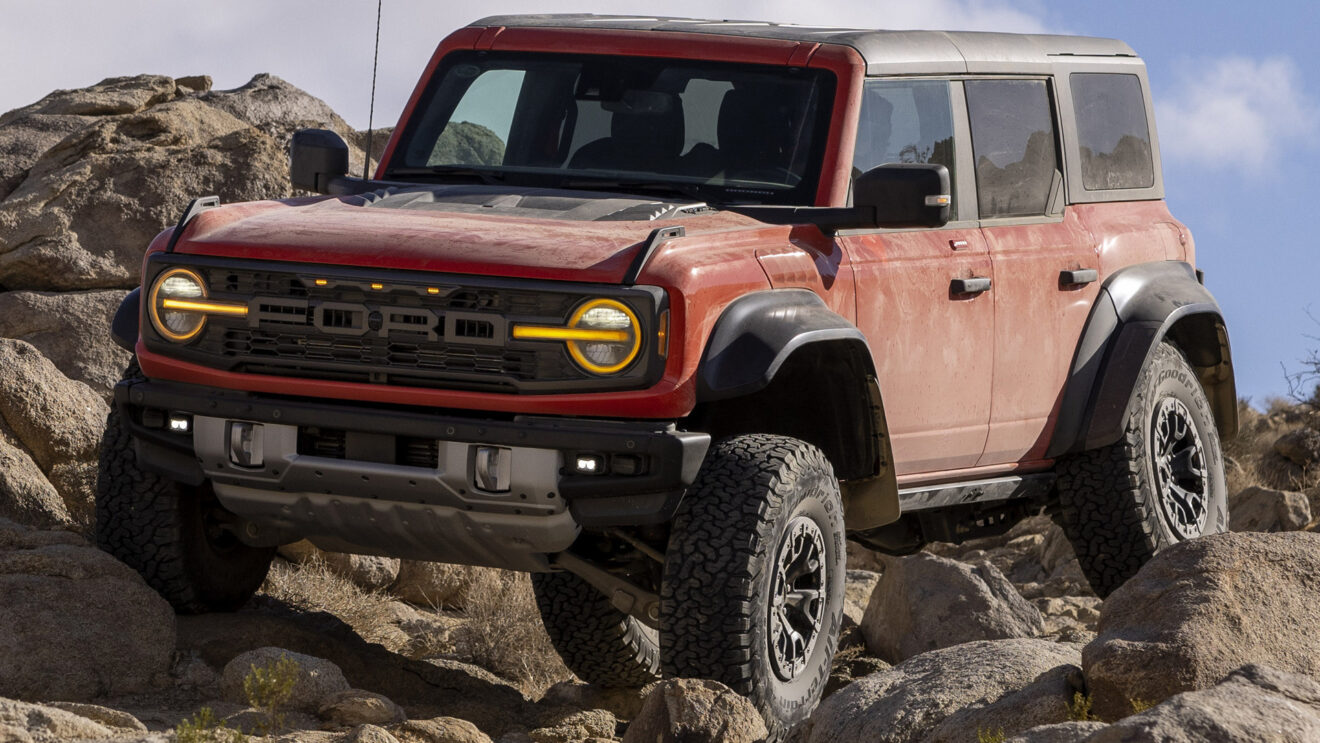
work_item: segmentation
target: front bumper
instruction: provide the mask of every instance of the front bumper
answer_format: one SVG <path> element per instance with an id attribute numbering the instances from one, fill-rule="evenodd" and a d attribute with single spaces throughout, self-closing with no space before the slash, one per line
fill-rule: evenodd
<path id="1" fill-rule="evenodd" d="M 545 569 L 545 556 L 568 548 L 582 529 L 661 523 L 671 518 L 686 488 L 693 482 L 710 442 L 709 434 L 677 431 L 673 424 L 520 416 L 492 419 L 426 412 L 411 408 L 265 396 L 163 381 L 125 380 L 115 388 L 115 403 L 135 440 L 141 465 L 193 486 L 209 481 L 226 507 L 280 541 L 303 536 L 328 549 L 521 569 Z M 489 492 L 478 487 L 473 456 L 479 446 L 502 447 L 513 460 L 507 492 Z M 240 466 L 228 451 L 233 422 L 262 424 L 260 465 Z M 602 474 L 579 474 L 567 464 L 582 456 L 596 457 L 606 465 Z M 329 453 L 306 442 L 329 431 L 347 444 Z M 396 452 L 419 445 L 434 457 L 426 465 Z M 608 464 L 625 457 L 633 474 L 612 473 Z M 165 420 L 188 419 L 187 431 L 172 432 Z"/>

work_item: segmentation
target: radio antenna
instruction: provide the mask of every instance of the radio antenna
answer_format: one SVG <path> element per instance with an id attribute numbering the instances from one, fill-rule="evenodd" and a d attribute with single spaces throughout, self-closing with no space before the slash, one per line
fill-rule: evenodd
<path id="1" fill-rule="evenodd" d="M 368 172 L 372 157 L 372 149 L 374 114 L 374 100 L 376 89 L 381 19 L 381 12 L 382 0 L 378 0 L 378 9 L 375 40 L 375 48 L 373 60 L 373 68 L 371 94 L 369 109 L 369 121 L 366 152 L 364 154 L 363 180 L 369 180 Z"/>

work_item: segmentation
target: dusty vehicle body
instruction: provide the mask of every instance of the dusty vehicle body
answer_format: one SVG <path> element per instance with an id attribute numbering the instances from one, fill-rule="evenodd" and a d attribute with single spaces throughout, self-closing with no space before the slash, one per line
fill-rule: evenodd
<path id="1" fill-rule="evenodd" d="M 844 535 L 893 554 L 1003 530 L 1043 505 L 1059 513 L 1098 591 L 1112 590 L 1160 546 L 1225 527 L 1219 439 L 1236 431 L 1235 393 L 1226 324 L 1198 275 L 1190 232 L 1167 211 L 1144 65 L 1124 43 L 1103 39 L 968 33 L 827 30 L 767 24 L 578 16 L 491 17 L 451 34 L 435 52 L 371 181 L 348 177 L 341 143 L 318 131 L 294 138 L 294 185 L 334 195 L 219 206 L 201 201 L 147 249 L 142 290 L 125 302 L 114 331 L 139 364 L 118 388 L 102 478 L 102 540 L 187 611 L 220 608 L 247 599 L 275 545 L 306 537 L 326 548 L 533 571 L 548 629 L 576 673 L 601 684 L 642 682 L 658 671 L 720 678 L 751 697 L 780 730 L 803 718 L 818 701 L 838 633 Z M 126 515 L 168 500 L 210 504 L 159 516 L 178 533 L 178 571 L 153 572 Z M 505 112 L 471 114 L 509 124 L 497 144 L 454 114 L 481 80 L 513 96 Z M 443 138 L 460 134 L 498 154 L 441 157 Z M 200 564 L 235 567 L 226 582 L 187 576 Z M 719 540 L 760 546 L 725 561 Z M 106 483 L 131 470 L 137 496 Z M 609 627 L 604 640 L 574 626 Z"/>

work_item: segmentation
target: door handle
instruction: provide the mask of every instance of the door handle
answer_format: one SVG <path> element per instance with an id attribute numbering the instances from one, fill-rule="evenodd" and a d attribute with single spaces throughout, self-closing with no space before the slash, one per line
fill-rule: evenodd
<path id="1" fill-rule="evenodd" d="M 1060 272 L 1059 282 L 1061 286 L 1079 286 L 1088 284 L 1094 282 L 1098 279 L 1098 271 L 1095 269 L 1078 269 L 1076 270 L 1065 270 Z"/>
<path id="2" fill-rule="evenodd" d="M 980 294 L 987 291 L 991 288 L 991 279 L 987 277 L 973 277 L 969 278 L 960 278 L 951 280 L 950 291 L 952 295 L 971 295 Z"/>

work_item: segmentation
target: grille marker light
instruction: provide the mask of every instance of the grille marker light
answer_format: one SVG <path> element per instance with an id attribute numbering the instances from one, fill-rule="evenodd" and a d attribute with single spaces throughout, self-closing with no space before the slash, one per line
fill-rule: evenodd
<path id="1" fill-rule="evenodd" d="M 370 285 L 371 289 L 376 290 L 381 290 L 385 287 L 380 283 L 371 283 Z"/>
<path id="2" fill-rule="evenodd" d="M 314 282 L 316 286 L 328 286 L 328 280 L 323 278 L 317 278 Z"/>

